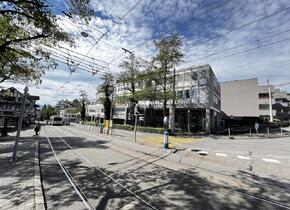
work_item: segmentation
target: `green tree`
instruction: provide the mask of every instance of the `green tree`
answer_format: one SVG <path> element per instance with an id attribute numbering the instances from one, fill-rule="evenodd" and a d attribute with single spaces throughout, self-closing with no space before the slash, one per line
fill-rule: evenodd
<path id="1" fill-rule="evenodd" d="M 181 53 L 182 42 L 179 36 L 174 35 L 167 38 L 164 38 L 159 41 L 155 41 L 155 46 L 157 50 L 157 54 L 153 58 L 147 73 L 147 78 L 155 82 L 154 86 L 158 86 L 161 88 L 155 92 L 155 97 L 158 101 L 162 101 L 163 105 L 163 117 L 167 116 L 167 101 L 173 98 L 173 92 L 169 84 L 172 80 L 171 71 L 175 66 L 181 63 L 183 55 L 182 51 Z"/>
<path id="2" fill-rule="evenodd" d="M 141 92 L 137 89 L 136 85 L 143 86 L 142 82 L 139 77 L 141 72 L 142 65 L 142 61 L 134 56 L 132 53 L 124 59 L 119 66 L 124 70 L 118 75 L 116 83 L 123 84 L 124 88 L 124 89 L 127 93 L 117 98 L 117 101 L 123 102 L 129 102 L 129 117 L 131 120 L 132 125 L 134 123 L 133 118 L 134 120 L 134 109 L 139 100 L 142 100 L 142 96 Z"/>
<path id="3" fill-rule="evenodd" d="M 79 100 L 77 99 L 75 99 L 71 102 L 72 106 L 73 107 L 80 111 L 80 107 L 81 105 Z"/>
<path id="4" fill-rule="evenodd" d="M 97 90 L 98 94 L 102 94 L 103 96 L 101 99 L 102 102 L 104 107 L 104 116 L 105 120 L 109 120 L 110 118 L 111 108 L 112 102 L 110 97 L 112 96 L 113 92 L 113 86 L 114 78 L 112 74 L 110 72 L 102 77 L 103 83 L 98 86 Z"/>
<path id="5" fill-rule="evenodd" d="M 46 69 L 52 69 L 56 67 L 56 63 L 50 58 L 50 53 L 44 50 L 43 46 L 52 46 L 59 42 L 68 42 L 71 40 L 69 35 L 60 29 L 57 23 L 57 19 L 50 9 L 45 0 L 0 0 L 0 83 L 7 80 L 22 81 L 28 81 L 41 82 L 40 78 L 44 74 Z M 94 13 L 89 5 L 89 0 L 68 0 L 70 9 L 69 12 L 72 15 L 77 15 L 85 18 Z"/>
<path id="6" fill-rule="evenodd" d="M 52 105 L 47 105 L 45 104 L 42 109 L 41 112 L 41 119 L 44 120 L 49 120 L 51 116 L 57 115 L 58 112 L 56 107 L 50 106 Z"/>

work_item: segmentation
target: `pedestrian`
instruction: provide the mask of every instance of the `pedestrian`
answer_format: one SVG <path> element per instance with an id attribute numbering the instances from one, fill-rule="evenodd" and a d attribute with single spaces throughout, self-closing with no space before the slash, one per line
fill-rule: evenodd
<path id="1" fill-rule="evenodd" d="M 258 122 L 255 122 L 255 129 L 257 134 L 258 134 L 259 124 Z"/>
<path id="2" fill-rule="evenodd" d="M 35 135 L 39 135 L 39 133 L 41 129 L 41 127 L 39 123 L 34 127 Z"/>

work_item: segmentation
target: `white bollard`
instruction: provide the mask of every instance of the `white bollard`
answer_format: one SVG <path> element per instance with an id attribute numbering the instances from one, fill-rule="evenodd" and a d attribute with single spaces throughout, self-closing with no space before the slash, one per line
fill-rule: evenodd
<path id="1" fill-rule="evenodd" d="M 231 136 L 231 132 L 229 127 L 228 129 L 228 133 L 229 137 Z"/>

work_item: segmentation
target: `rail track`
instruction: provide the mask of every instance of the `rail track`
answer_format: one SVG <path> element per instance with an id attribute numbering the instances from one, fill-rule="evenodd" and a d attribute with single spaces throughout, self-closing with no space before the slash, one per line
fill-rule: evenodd
<path id="1" fill-rule="evenodd" d="M 63 139 L 60 137 L 56 136 L 53 138 L 57 137 L 59 139 L 81 159 L 88 163 L 91 167 L 95 169 L 99 172 L 104 176 L 108 178 L 113 182 L 123 189 L 128 193 L 134 197 L 141 203 L 153 210 L 159 210 L 155 206 L 151 204 L 147 201 L 141 197 L 117 180 L 110 175 L 102 169 L 98 167 L 95 165 L 80 153 Z M 86 207 L 90 210 L 94 210 L 92 203 L 91 204 L 83 191 L 82 191 L 80 186 L 77 183 L 77 182 L 72 176 L 69 172 L 64 166 L 58 156 L 56 151 L 55 150 L 53 145 L 50 140 L 50 139 L 46 134 L 46 138 L 55 157 L 62 170 L 68 179 L 75 190 L 75 191 L 79 196 L 83 202 Z"/>
<path id="2" fill-rule="evenodd" d="M 152 209 L 157 209 L 157 208 L 145 200 L 129 189 L 118 181 L 118 177 L 114 178 L 114 174 L 110 175 L 100 168 L 91 163 L 90 161 L 76 150 L 78 148 L 73 148 L 67 141 L 57 135 L 56 137 L 75 153 L 79 158 L 87 162 L 90 166 L 95 168 L 101 173 L 105 176 L 109 178 L 114 182 L 124 189 L 139 200 L 141 202 Z M 244 197 L 246 197 L 257 200 L 261 202 L 264 202 L 271 205 L 285 209 L 290 209 L 290 206 L 284 204 L 276 200 L 270 199 L 266 197 L 260 196 L 254 194 L 248 193 L 245 191 L 237 189 L 230 187 L 225 188 L 230 191 L 235 192 L 239 194 Z M 152 164 L 166 169 L 167 170 L 171 170 L 177 172 L 174 170 L 163 166 L 157 165 L 151 160 L 146 160 L 146 157 L 152 158 L 156 158 L 156 160 L 160 159 L 160 156 L 149 153 L 143 152 L 143 157 L 137 157 L 117 149 L 109 148 L 109 149 L 127 156 L 131 158 L 135 159 L 141 162 L 147 162 L 148 164 Z M 230 179 L 234 181 L 240 181 L 240 180 L 229 175 L 220 172 L 212 171 L 208 169 L 198 168 L 216 176 L 221 176 L 219 177 Z M 183 172 L 179 172 L 181 176 L 183 174 L 194 179 L 196 178 L 191 174 Z M 261 187 L 265 187 L 269 188 L 274 187 L 269 185 L 257 184 Z M 281 192 L 290 193 L 290 191 L 286 190 L 280 190 Z M 85 134 L 90 137 L 97 138 L 89 134 Z M 182 163 L 181 164 L 187 165 L 193 167 L 193 165 Z M 128 148 L 122 145 L 126 149 L 131 149 L 133 148 Z M 106 138 L 107 140 L 111 140 L 110 138 Z M 119 147 L 119 144 L 114 144 Z M 110 142 L 111 145 L 115 143 Z M 81 136 L 73 135 L 79 137 Z M 141 152 L 136 150 L 136 152 Z"/>

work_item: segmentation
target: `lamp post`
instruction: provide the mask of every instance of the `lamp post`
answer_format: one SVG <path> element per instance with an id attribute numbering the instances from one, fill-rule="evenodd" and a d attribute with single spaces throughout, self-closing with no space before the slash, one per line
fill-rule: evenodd
<path id="1" fill-rule="evenodd" d="M 28 93 L 28 89 L 29 90 L 27 86 L 25 86 L 24 91 L 24 95 L 22 101 L 20 113 L 20 117 L 18 122 L 17 133 L 15 142 L 13 150 L 13 154 L 12 161 L 15 161 L 17 158 L 17 148 L 20 136 L 20 132 L 22 128 L 23 118 L 25 110 L 25 106 L 27 98 Z"/>

